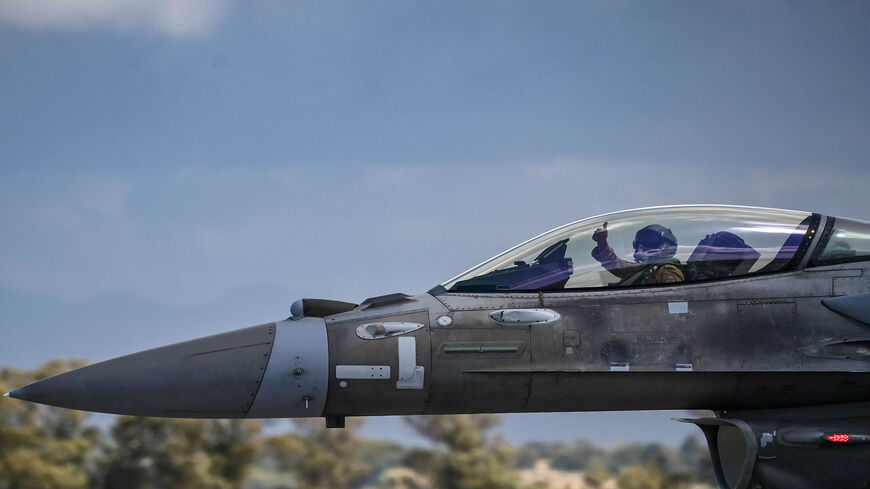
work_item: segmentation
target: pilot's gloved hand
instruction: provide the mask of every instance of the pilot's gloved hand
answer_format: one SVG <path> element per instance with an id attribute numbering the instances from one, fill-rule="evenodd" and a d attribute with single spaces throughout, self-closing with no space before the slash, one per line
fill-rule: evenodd
<path id="1" fill-rule="evenodd" d="M 602 227 L 595 230 L 591 238 L 597 243 L 599 247 L 608 247 L 607 240 L 608 235 L 607 228 L 607 222 L 604 222 Z"/>

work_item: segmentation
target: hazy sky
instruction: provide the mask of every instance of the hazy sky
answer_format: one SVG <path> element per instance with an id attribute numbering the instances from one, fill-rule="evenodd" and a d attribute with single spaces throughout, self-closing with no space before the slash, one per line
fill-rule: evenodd
<path id="1" fill-rule="evenodd" d="M 563 223 L 602 212 L 669 203 L 727 203 L 794 208 L 870 220 L 870 2 L 725 1 L 721 2 L 321 2 L 201 0 L 44 0 L 4 0 L 0 8 L 0 363 L 30 368 L 56 356 L 100 359 L 287 316 L 290 302 L 304 296 L 353 301 L 389 292 L 419 293 L 522 240 Z M 606 443 L 634 439 L 678 440 L 690 429 L 664 421 L 670 414 L 508 416 L 504 429 L 510 438 L 588 436 Z M 398 422 L 384 419 L 368 429 L 395 427 Z"/>

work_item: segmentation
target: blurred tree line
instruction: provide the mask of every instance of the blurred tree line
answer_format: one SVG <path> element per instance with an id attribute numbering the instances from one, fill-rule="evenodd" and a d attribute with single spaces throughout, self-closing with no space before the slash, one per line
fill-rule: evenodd
<path id="1" fill-rule="evenodd" d="M 497 415 L 420 416 L 406 418 L 410 426 L 432 443 L 427 447 L 409 447 L 359 436 L 360 419 L 348 420 L 347 428 L 326 430 L 322 419 L 296 420 L 290 433 L 273 434 L 256 420 L 187 420 L 162 418 L 116 417 L 110 427 L 94 427 L 87 413 L 53 408 L 5 398 L 0 399 L 0 489 L 173 489 L 180 488 L 233 489 L 559 489 L 571 488 L 646 489 L 690 489 L 713 486 L 708 452 L 703 444 L 691 436 L 677 449 L 657 444 L 633 444 L 607 450 L 584 440 L 571 445 L 557 442 L 531 443 L 515 448 L 490 433 L 499 420 Z M 0 388 L 2 392 L 85 364 L 77 361 L 53 361 L 32 372 L 7 367 L 0 370 Z M 571 474 L 572 479 L 547 478 L 550 472 L 540 473 L 542 464 L 554 474 Z M 525 476 L 536 470 L 536 477 Z"/>

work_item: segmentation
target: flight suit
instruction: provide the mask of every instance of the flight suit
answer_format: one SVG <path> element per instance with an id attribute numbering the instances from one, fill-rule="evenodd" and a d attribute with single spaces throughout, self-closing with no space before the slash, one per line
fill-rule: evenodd
<path id="1" fill-rule="evenodd" d="M 601 263 L 604 268 L 623 280 L 620 284 L 631 285 L 642 285 L 676 283 L 685 281 L 685 275 L 674 258 L 672 262 L 653 264 L 640 264 L 624 260 L 618 257 L 611 247 L 603 247 L 597 246 L 592 251 L 591 256 Z"/>

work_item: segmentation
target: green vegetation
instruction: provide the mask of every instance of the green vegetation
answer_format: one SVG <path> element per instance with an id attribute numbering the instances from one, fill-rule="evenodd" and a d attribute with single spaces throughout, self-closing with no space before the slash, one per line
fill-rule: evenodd
<path id="1" fill-rule="evenodd" d="M 496 415 L 455 415 L 451 416 L 424 416 L 407 418 L 409 423 L 422 435 L 435 442 L 437 447 L 432 456 L 427 457 L 429 462 L 428 471 L 436 487 L 444 489 L 517 489 L 521 487 L 512 465 L 512 453 L 505 443 L 494 443 L 486 438 L 485 432 L 494 426 L 498 419 Z"/>
<path id="2" fill-rule="evenodd" d="M 121 417 L 116 420 L 102 457 L 103 467 L 103 487 L 107 489 L 129 489 L 174 488 L 239 489 L 243 487 L 256 450 L 255 442 L 260 429 L 257 422 L 234 420 L 196 420 L 134 417 Z"/>
<path id="3" fill-rule="evenodd" d="M 308 489 L 349 489 L 357 486 L 372 472 L 372 468 L 366 461 L 367 457 L 359 456 L 371 450 L 365 450 L 367 443 L 359 438 L 356 433 L 361 423 L 359 420 L 349 420 L 345 429 L 326 429 L 322 420 L 316 419 L 293 420 L 297 428 L 296 433 L 268 438 L 263 445 L 262 455 L 275 461 L 278 468 L 293 475 L 298 486 Z"/>
<path id="4" fill-rule="evenodd" d="M 326 430 L 322 420 L 296 420 L 290 433 L 266 434 L 255 420 L 186 420 L 159 418 L 117 417 L 109 428 L 95 428 L 87 413 L 53 408 L 2 398 L 0 402 L 0 489 L 174 489 L 179 488 L 234 489 L 680 489 L 712 487 L 709 456 L 705 446 L 692 436 L 676 449 L 657 444 L 632 444 L 608 450 L 582 440 L 572 444 L 535 442 L 516 448 L 490 434 L 499 419 L 497 415 L 422 416 L 406 418 L 409 424 L 432 444 L 426 448 L 411 448 L 384 441 L 362 438 L 358 430 L 363 420 L 348 420 L 347 429 Z M 53 361 L 32 372 L 7 367 L 0 370 L 0 391 L 8 390 L 85 364 L 81 362 Z"/>
<path id="5" fill-rule="evenodd" d="M 87 414 L 81 412 L 48 408 L 34 404 L 4 399 L 0 404 L 0 489 L 74 489 L 91 487 L 94 469 L 95 449 L 101 434 L 98 430 L 85 424 Z M 0 373 L 0 390 L 6 392 L 12 388 L 84 365 L 84 362 L 69 362 L 53 361 L 33 372 L 4 368 Z"/>

